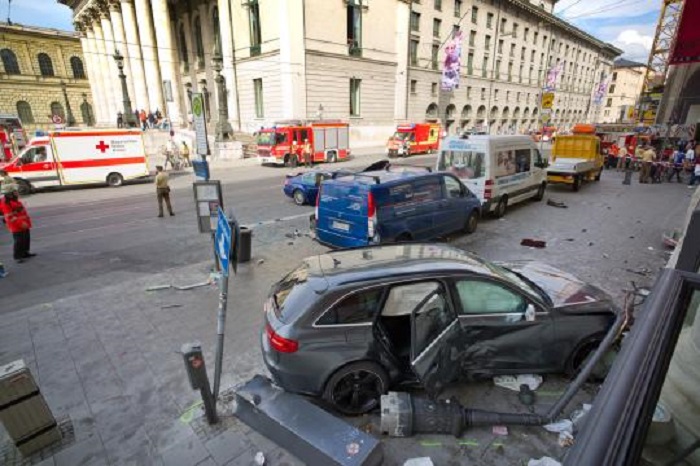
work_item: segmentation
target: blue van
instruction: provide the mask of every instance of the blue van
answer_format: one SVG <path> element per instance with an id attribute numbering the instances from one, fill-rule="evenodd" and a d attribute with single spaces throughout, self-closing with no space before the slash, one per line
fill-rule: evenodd
<path id="1" fill-rule="evenodd" d="M 341 176 L 322 182 L 320 194 L 317 198 L 315 220 L 316 237 L 321 243 L 340 248 L 360 247 L 374 244 L 404 241 L 425 241 L 458 231 L 470 233 L 476 230 L 480 214 L 481 204 L 478 198 L 456 177 L 448 173 L 432 173 L 418 167 L 392 167 L 382 170 Z"/>

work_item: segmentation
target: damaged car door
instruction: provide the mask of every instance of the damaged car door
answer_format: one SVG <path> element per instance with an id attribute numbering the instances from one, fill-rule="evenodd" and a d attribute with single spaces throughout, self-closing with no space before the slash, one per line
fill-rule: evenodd
<path id="1" fill-rule="evenodd" d="M 554 331 L 552 316 L 545 307 L 499 282 L 484 279 L 464 278 L 455 280 L 454 284 L 458 303 L 459 320 L 462 333 L 460 344 L 462 353 L 461 370 L 463 374 L 473 376 L 489 376 L 495 373 L 520 373 L 524 371 L 547 372 L 555 369 L 560 358 L 559 352 L 553 347 Z"/>
<path id="2" fill-rule="evenodd" d="M 414 308 L 411 313 L 411 367 L 427 392 L 432 395 L 437 395 L 445 386 L 455 379 L 459 371 L 459 363 L 460 356 L 457 350 L 457 344 L 460 340 L 461 332 L 456 312 L 451 304 L 447 290 L 444 284 L 438 281 L 429 283 L 433 286 Z"/>

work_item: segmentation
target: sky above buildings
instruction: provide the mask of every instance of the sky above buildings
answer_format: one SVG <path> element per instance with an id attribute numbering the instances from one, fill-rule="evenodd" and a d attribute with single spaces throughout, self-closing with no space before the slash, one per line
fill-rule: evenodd
<path id="1" fill-rule="evenodd" d="M 620 0 L 613 2 L 609 0 L 560 0 L 556 5 L 555 14 L 572 23 L 591 34 L 624 50 L 624 57 L 636 61 L 646 62 L 653 41 L 654 31 L 660 10 L 661 0 Z M 11 20 L 16 23 L 68 30 L 73 30 L 71 10 L 55 0 L 11 0 Z M 6 21 L 8 10 L 9 0 L 0 0 L 0 18 Z"/>

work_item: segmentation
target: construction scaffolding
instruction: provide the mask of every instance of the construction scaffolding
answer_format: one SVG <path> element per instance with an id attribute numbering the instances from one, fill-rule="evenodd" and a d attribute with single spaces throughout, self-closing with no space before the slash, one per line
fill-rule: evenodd
<path id="1" fill-rule="evenodd" d="M 637 121 L 641 124 L 651 125 L 655 123 L 658 109 L 662 98 L 668 75 L 670 57 L 675 41 L 684 1 L 680 0 L 662 0 L 662 6 L 655 34 L 648 61 L 641 94 L 639 100 L 637 114 Z"/>

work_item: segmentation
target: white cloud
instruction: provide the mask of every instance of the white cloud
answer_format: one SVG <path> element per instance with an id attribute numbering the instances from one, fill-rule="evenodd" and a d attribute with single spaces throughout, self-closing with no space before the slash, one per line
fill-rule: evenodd
<path id="1" fill-rule="evenodd" d="M 618 0 L 616 3 L 609 0 L 561 0 L 556 5 L 555 14 L 559 15 L 568 20 L 600 19 L 605 18 L 618 18 L 622 21 L 625 16 L 637 16 L 659 11 L 660 7 L 660 0 Z"/>
<path id="2" fill-rule="evenodd" d="M 641 34 L 637 29 L 627 29 L 620 32 L 615 40 L 613 40 L 613 44 L 623 50 L 624 50 L 623 56 L 631 60 L 645 62 L 647 61 L 650 50 L 653 43 L 653 38 L 651 35 Z"/>

